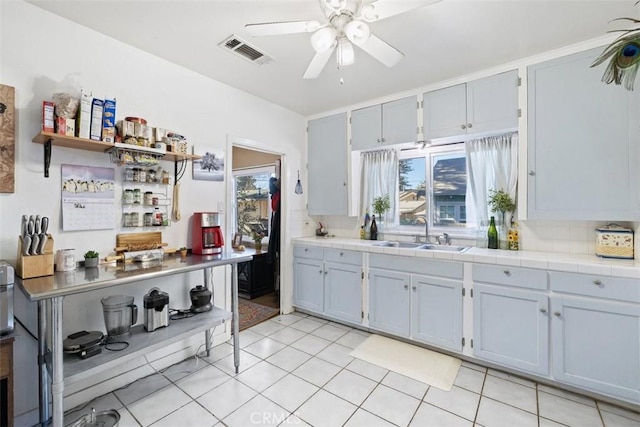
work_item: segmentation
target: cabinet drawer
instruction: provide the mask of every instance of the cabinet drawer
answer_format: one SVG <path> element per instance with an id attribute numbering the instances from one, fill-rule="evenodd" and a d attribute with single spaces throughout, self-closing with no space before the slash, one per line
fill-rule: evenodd
<path id="1" fill-rule="evenodd" d="M 362 265 L 362 253 L 358 252 L 336 249 L 325 249 L 324 256 L 325 254 L 325 261 L 349 264 L 356 265 Z"/>
<path id="2" fill-rule="evenodd" d="M 517 287 L 541 290 L 547 290 L 547 272 L 543 270 L 510 267 L 508 266 L 498 266 L 473 264 L 473 281 L 476 282 L 490 283 Z"/>
<path id="3" fill-rule="evenodd" d="M 431 276 L 438 276 L 458 279 L 462 279 L 463 275 L 463 264 L 458 262 L 442 260 L 434 260 L 390 255 L 370 254 L 369 263 L 371 268 L 378 268 L 403 272 L 421 274 Z"/>
<path id="4" fill-rule="evenodd" d="M 294 257 L 305 258 L 309 258 L 321 260 L 323 259 L 323 247 L 295 246 L 294 247 Z"/>
<path id="5" fill-rule="evenodd" d="M 640 281 L 635 279 L 612 278 L 614 277 L 558 272 L 550 272 L 551 290 L 553 291 L 618 300 L 640 303 Z"/>

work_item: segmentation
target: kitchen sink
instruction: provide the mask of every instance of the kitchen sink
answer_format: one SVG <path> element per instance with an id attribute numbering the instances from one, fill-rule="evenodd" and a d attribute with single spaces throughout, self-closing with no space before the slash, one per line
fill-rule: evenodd
<path id="1" fill-rule="evenodd" d="M 415 248 L 421 250 L 443 251 L 450 252 L 463 252 L 467 251 L 470 247 L 460 246 L 443 245 L 429 244 L 423 244 Z"/>
<path id="2" fill-rule="evenodd" d="M 401 242 L 385 241 L 379 241 L 381 242 L 374 243 L 373 246 L 384 247 L 409 248 L 412 249 L 417 248 L 423 245 L 422 243 Z"/>

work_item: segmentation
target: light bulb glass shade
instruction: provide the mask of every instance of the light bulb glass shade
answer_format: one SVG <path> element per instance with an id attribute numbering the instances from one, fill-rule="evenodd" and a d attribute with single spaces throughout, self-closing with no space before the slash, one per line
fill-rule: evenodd
<path id="1" fill-rule="evenodd" d="M 336 30 L 330 27 L 325 27 L 315 32 L 311 37 L 311 44 L 314 49 L 317 53 L 322 53 L 328 50 L 333 44 L 336 36 Z"/>
<path id="2" fill-rule="evenodd" d="M 370 36 L 370 31 L 369 27 L 366 23 L 361 21 L 353 20 L 345 25 L 343 30 L 346 37 L 353 43 L 359 46 L 363 44 L 367 41 Z"/>
<path id="3" fill-rule="evenodd" d="M 337 50 L 337 63 L 339 67 L 345 66 L 353 64 L 355 59 L 353 45 L 345 38 L 341 38 L 338 43 Z"/>

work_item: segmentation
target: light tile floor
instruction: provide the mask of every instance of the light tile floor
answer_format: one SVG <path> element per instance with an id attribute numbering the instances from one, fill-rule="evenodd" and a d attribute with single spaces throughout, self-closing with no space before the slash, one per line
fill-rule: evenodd
<path id="1" fill-rule="evenodd" d="M 446 392 L 349 356 L 349 352 L 367 338 L 368 333 L 299 313 L 277 317 L 240 333 L 241 353 L 240 374 L 234 375 L 232 346 L 227 342 L 214 348 L 209 357 L 192 358 L 98 398 L 81 408 L 66 413 L 65 424 L 72 422 L 93 406 L 96 410 L 117 409 L 121 415 L 120 426 L 186 427 L 235 426 L 299 426 L 334 427 L 423 426 L 546 427 L 561 426 L 640 427 L 640 414 L 612 405 L 464 361 L 452 389 Z"/>

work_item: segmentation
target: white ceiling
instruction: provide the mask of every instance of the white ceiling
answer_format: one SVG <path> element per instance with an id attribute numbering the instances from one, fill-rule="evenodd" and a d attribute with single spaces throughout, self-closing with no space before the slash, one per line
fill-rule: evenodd
<path id="1" fill-rule="evenodd" d="M 405 54 L 405 58 L 393 68 L 387 68 L 357 48 L 355 64 L 338 70 L 333 59 L 316 80 L 303 80 L 302 76 L 314 54 L 309 41 L 310 33 L 253 38 L 245 32 L 244 25 L 250 23 L 303 20 L 325 21 L 317 0 L 26 0 L 44 9 L 172 62 L 305 115 L 311 115 L 424 86 L 586 40 L 605 35 L 607 30 L 624 27 L 623 23 L 609 23 L 613 18 L 638 16 L 640 7 L 634 7 L 635 0 L 616 1 L 538 0 L 448 0 L 370 24 L 372 32 Z M 220 48 L 218 44 L 232 33 L 274 57 L 276 61 L 259 66 Z"/>

